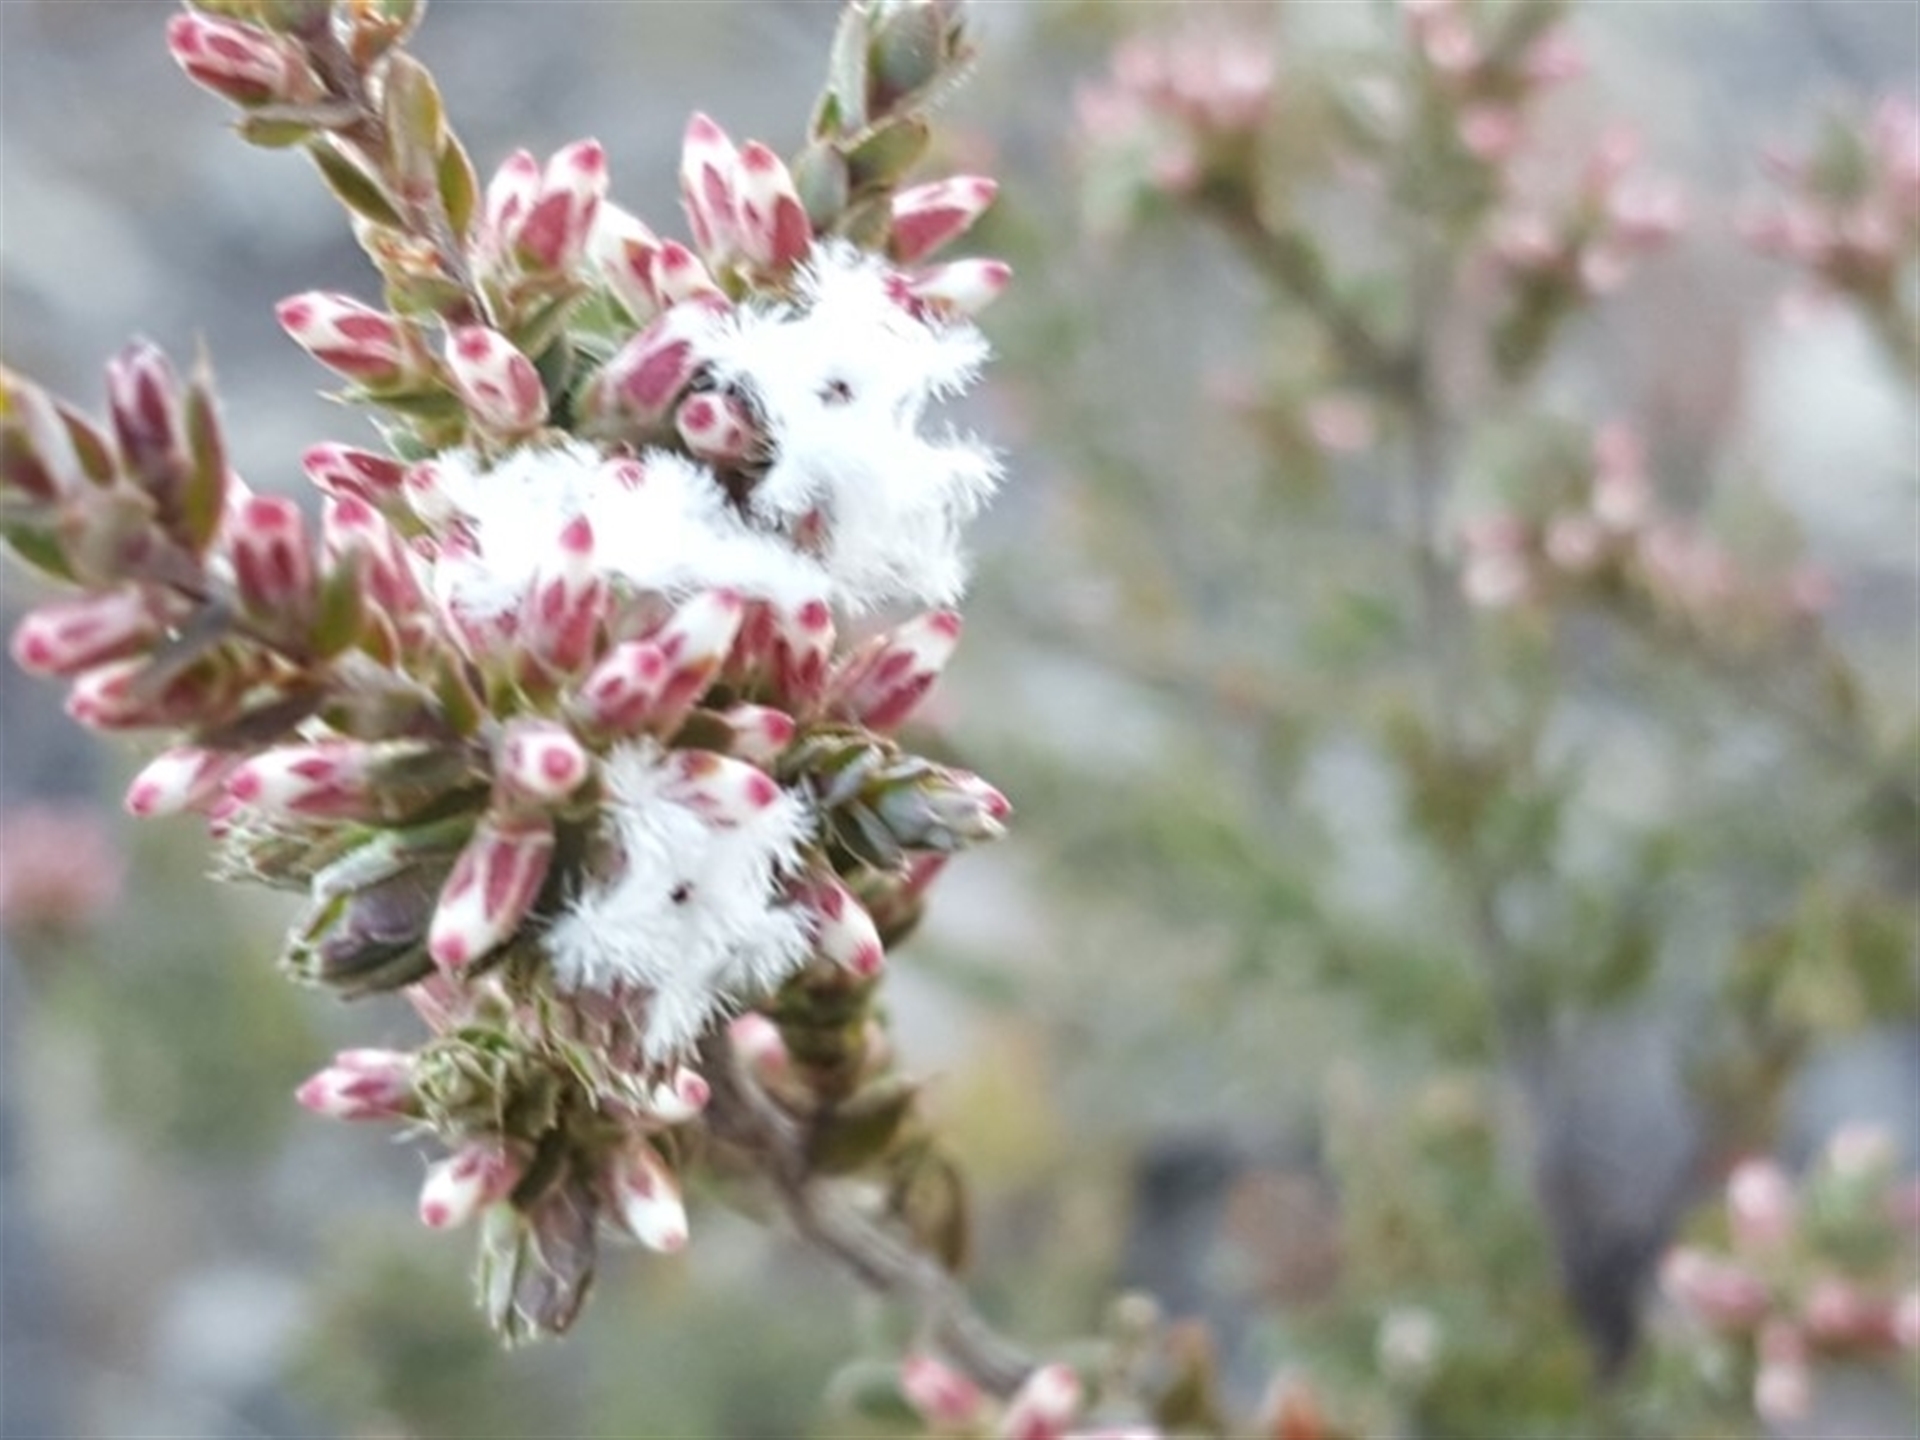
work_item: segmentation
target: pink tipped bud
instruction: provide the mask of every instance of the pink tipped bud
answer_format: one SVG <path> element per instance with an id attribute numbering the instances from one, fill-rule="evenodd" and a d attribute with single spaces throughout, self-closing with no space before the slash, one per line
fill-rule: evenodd
<path id="1" fill-rule="evenodd" d="M 893 197 L 890 252 L 894 260 L 903 264 L 917 263 L 966 232 L 993 203 L 998 187 L 991 179 L 973 176 L 960 176 L 903 190 Z"/>
<path id="2" fill-rule="evenodd" d="M 818 703 L 824 691 L 835 634 L 830 608 L 823 600 L 811 600 L 793 608 L 771 605 L 765 610 L 769 623 L 766 658 L 774 690 L 783 707 L 796 715 L 807 715 Z"/>
<path id="3" fill-rule="evenodd" d="M 683 602 L 649 639 L 668 659 L 670 671 L 649 723 L 666 734 L 677 727 L 719 674 L 741 629 L 746 604 L 735 591 L 723 589 L 699 592 Z"/>
<path id="4" fill-rule="evenodd" d="M 233 568 L 236 587 L 243 609 L 257 617 L 297 625 L 310 613 L 315 599 L 316 575 L 304 517 L 292 500 L 258 496 L 245 499 L 229 514 L 224 538 Z"/>
<path id="5" fill-rule="evenodd" d="M 536 808 L 556 804 L 576 791 L 589 775 L 592 761 L 585 749 L 565 727 L 554 722 L 522 716 L 505 723 L 497 749 L 496 779 L 503 798 Z"/>
<path id="6" fill-rule="evenodd" d="M 575 517 L 561 531 L 547 559 L 536 574 L 522 612 L 524 640 L 529 651 L 549 673 L 561 675 L 577 673 L 592 658 L 610 599 L 606 581 L 594 565 L 594 532 L 585 515 Z"/>
<path id="7" fill-rule="evenodd" d="M 961 617 L 947 610 L 920 616 L 872 642 L 851 656 L 828 684 L 828 707 L 877 731 L 886 732 L 900 725 L 923 699 L 956 648 L 961 632 Z"/>
<path id="8" fill-rule="evenodd" d="M 811 877 L 799 890 L 797 899 L 812 914 L 814 951 L 830 963 L 864 980 L 877 976 L 886 962 L 883 947 L 871 917 L 840 881 L 828 874 Z"/>
<path id="9" fill-rule="evenodd" d="M 744 403 L 734 396 L 721 392 L 703 392 L 690 395 L 680 404 L 675 414 L 675 426 L 689 451 L 698 458 L 719 465 L 737 464 L 756 450 L 757 440 L 750 413 Z"/>
<path id="10" fill-rule="evenodd" d="M 1753 1384 L 1753 1402 L 1756 1413 L 1769 1425 L 1784 1428 L 1806 1418 L 1812 1405 L 1812 1377 L 1803 1336 L 1787 1322 L 1773 1322 L 1762 1331 L 1758 1348 L 1759 1362 Z"/>
<path id="11" fill-rule="evenodd" d="M 150 342 L 134 341 L 113 357 L 105 369 L 111 425 L 127 470 L 145 479 L 172 479 L 182 468 L 185 444 L 181 428 L 181 386 L 177 375 L 164 353 Z"/>
<path id="12" fill-rule="evenodd" d="M 666 306 L 657 287 L 655 268 L 662 245 L 657 236 L 636 217 L 623 209 L 603 203 L 589 242 L 592 258 L 614 296 L 634 321 L 645 322 Z"/>
<path id="13" fill-rule="evenodd" d="M 653 279 L 661 306 L 670 307 L 689 301 L 700 301 L 703 305 L 726 304 L 725 293 L 713 278 L 710 270 L 693 251 L 675 242 L 662 243 L 653 268 Z"/>
<path id="14" fill-rule="evenodd" d="M 1010 1402 L 995 1431 L 1000 1440 L 1061 1440 L 1080 1411 L 1082 1391 L 1078 1377 L 1071 1367 L 1061 1364 L 1050 1364 L 1035 1370 Z"/>
<path id="15" fill-rule="evenodd" d="M 349 379 L 371 387 L 389 385 L 405 379 L 419 368 L 417 346 L 399 319 L 338 293 L 315 291 L 288 297 L 275 308 L 279 321 L 289 336 L 315 359 Z"/>
<path id="16" fill-rule="evenodd" d="M 1920 1288 L 1905 1291 L 1895 1303 L 1892 1318 L 1892 1332 L 1896 1344 L 1910 1353 L 1920 1353 Z"/>
<path id="17" fill-rule="evenodd" d="M 1659 1268 L 1661 1289 L 1675 1305 L 1711 1328 L 1738 1332 L 1750 1328 L 1766 1311 L 1769 1301 L 1768 1289 L 1761 1279 L 1738 1264 L 1723 1261 L 1695 1247 L 1681 1246 L 1669 1251 Z"/>
<path id="18" fill-rule="evenodd" d="M 563 148 L 552 157 L 544 171 L 538 194 L 514 233 L 515 254 L 529 270 L 558 273 L 570 269 L 584 253 L 609 182 L 605 153 L 597 141 L 583 140 Z"/>
<path id="19" fill-rule="evenodd" d="M 759 1012 L 748 1011 L 735 1018 L 728 1026 L 729 1039 L 737 1055 L 753 1074 L 764 1083 L 770 1083 L 785 1075 L 791 1067 L 791 1058 L 777 1025 Z"/>
<path id="20" fill-rule="evenodd" d="M 711 1096 L 710 1086 L 695 1070 L 680 1066 L 668 1080 L 657 1085 L 649 1092 L 648 1107 L 654 1120 L 665 1127 L 684 1124 L 702 1112 Z"/>
<path id="21" fill-rule="evenodd" d="M 310 447 L 303 456 L 303 469 L 311 482 L 329 496 L 356 498 L 377 507 L 401 495 L 407 467 L 403 463 L 388 457 L 342 445 L 328 443 Z"/>
<path id="22" fill-rule="evenodd" d="M 221 793 L 226 779 L 240 761 L 235 754 L 181 745 L 161 752 L 135 776 L 124 797 L 125 809 L 140 818 L 156 818 L 201 808 Z"/>
<path id="23" fill-rule="evenodd" d="M 616 1215 L 634 1237 L 648 1249 L 663 1253 L 674 1253 L 684 1249 L 688 1238 L 687 1218 L 677 1177 L 652 1146 L 642 1141 L 631 1145 L 612 1160 L 604 1176 L 607 1194 Z"/>
<path id="24" fill-rule="evenodd" d="M 1871 1297 L 1854 1284 L 1831 1275 L 1814 1281 L 1807 1293 L 1801 1316 L 1807 1335 L 1821 1345 L 1838 1347 L 1883 1344 L 1891 1331 L 1891 1316 L 1886 1302 Z"/>
<path id="25" fill-rule="evenodd" d="M 981 1419 L 985 1405 L 985 1395 L 969 1377 L 938 1360 L 926 1355 L 912 1355 L 903 1362 L 900 1374 L 901 1388 L 905 1398 L 929 1428 L 938 1432 L 970 1430 Z"/>
<path id="26" fill-rule="evenodd" d="M 603 736 L 612 737 L 635 734 L 646 728 L 656 712 L 673 670 L 666 653 L 656 643 L 628 641 L 613 647 L 570 696 L 570 710 L 583 726 Z"/>
<path id="27" fill-rule="evenodd" d="M 199 666 L 157 685 L 148 659 L 131 657 L 86 669 L 74 679 L 64 707 L 69 716 L 81 724 L 97 729 L 127 729 L 180 724 L 192 719 L 217 716 L 232 699 L 232 671 L 217 667 Z"/>
<path id="28" fill-rule="evenodd" d="M 420 624 L 426 598 L 410 551 L 382 515 L 364 500 L 349 496 L 329 498 L 323 510 L 322 555 L 333 565 L 354 556 L 360 557 L 362 590 L 365 598 L 399 627 L 412 628 Z"/>
<path id="29" fill-rule="evenodd" d="M 1726 1183 L 1726 1205 L 1733 1241 L 1741 1250 L 1762 1251 L 1778 1248 L 1790 1239 L 1797 1223 L 1798 1203 L 1791 1180 L 1778 1165 L 1766 1159 L 1748 1159 L 1735 1167 Z"/>
<path id="30" fill-rule="evenodd" d="M 320 89 L 296 44 L 252 26 L 193 12 L 171 16 L 166 31 L 167 47 L 173 59 L 194 82 L 237 104 L 252 106 L 276 102 L 293 103 L 315 99 Z"/>
<path id="31" fill-rule="evenodd" d="M 770 766 L 789 746 L 797 730 L 797 725 L 793 717 L 774 707 L 743 703 L 729 708 L 719 716 L 731 733 L 730 754 L 758 766 Z"/>
<path id="32" fill-rule="evenodd" d="M 522 433 L 540 425 L 547 416 L 547 399 L 535 365 L 504 336 L 482 325 L 458 327 L 451 332 L 443 352 L 453 384 L 475 421 L 484 429 L 507 435 Z"/>
<path id="33" fill-rule="evenodd" d="M 310 1077 L 296 1090 L 296 1101 L 306 1108 L 328 1118 L 343 1120 L 391 1119 L 415 1113 L 414 1056 L 406 1052 L 378 1049 L 356 1049 L 338 1052 L 331 1065 Z"/>
<path id="34" fill-rule="evenodd" d="M 782 793 L 776 782 L 763 771 L 742 761 L 705 750 L 672 750 L 662 764 L 668 778 L 665 793 L 674 801 L 691 809 L 715 827 L 728 828 L 751 821 L 779 801 Z"/>
<path id="35" fill-rule="evenodd" d="M 337 740 L 277 747 L 261 752 L 237 766 L 226 783 L 226 794 L 236 801 L 267 813 L 294 818 L 354 818 L 366 816 L 375 802 L 372 792 L 375 749 L 360 742 Z"/>
<path id="36" fill-rule="evenodd" d="M 737 177 L 737 228 L 740 247 L 748 261 L 764 269 L 782 271 L 805 258 L 812 245 L 812 228 L 787 167 L 770 148 L 757 141 L 750 141 L 740 150 Z"/>
<path id="37" fill-rule="evenodd" d="M 540 194 L 542 178 L 540 163 L 530 152 L 522 149 L 511 153 L 496 171 L 488 184 L 483 202 L 479 249 L 490 262 L 497 263 L 511 254 L 521 228 Z"/>
<path id="38" fill-rule="evenodd" d="M 529 912 L 547 875 L 555 842 L 550 822 L 519 821 L 508 827 L 496 816 L 483 819 L 459 857 L 443 889 L 428 933 L 429 955 L 443 970 L 457 971 L 473 964 L 511 937 Z"/>
<path id="39" fill-rule="evenodd" d="M 594 402 L 598 408 L 640 425 L 657 424 L 671 412 L 702 366 L 695 345 L 705 330 L 712 312 L 704 306 L 678 306 L 665 312 L 625 343 L 607 364 L 594 384 Z"/>
<path id="40" fill-rule="evenodd" d="M 697 245 L 711 259 L 719 261 L 738 249 L 740 157 L 726 133 L 706 115 L 696 112 L 690 119 L 684 136 L 680 181 L 682 201 Z"/>
<path id="41" fill-rule="evenodd" d="M 419 1215 L 422 1223 L 433 1229 L 453 1228 L 467 1223 L 487 1207 L 509 1196 L 525 1171 L 525 1163 L 514 1146 L 496 1137 L 465 1142 L 454 1154 L 430 1167 L 419 1197 Z"/>
<path id="42" fill-rule="evenodd" d="M 101 663 L 145 652 L 160 638 L 163 628 L 142 589 L 132 587 L 42 605 L 29 612 L 15 629 L 10 650 L 20 667 L 32 673 L 69 676 Z"/>
<path id="43" fill-rule="evenodd" d="M 975 315 L 1003 294 L 1012 281 L 1012 268 L 998 260 L 960 259 L 925 270 L 905 281 L 903 295 L 911 308 L 943 314 Z"/>

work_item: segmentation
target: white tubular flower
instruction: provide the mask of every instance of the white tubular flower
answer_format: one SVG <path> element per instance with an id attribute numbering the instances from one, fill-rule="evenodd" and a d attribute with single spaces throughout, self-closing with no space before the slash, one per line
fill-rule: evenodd
<path id="1" fill-rule="evenodd" d="M 784 878 L 793 871 L 808 822 L 800 800 L 773 787 L 752 806 L 719 822 L 692 803 L 680 770 L 658 746 L 644 741 L 616 749 L 604 762 L 609 837 L 618 856 L 610 875 L 587 886 L 545 936 L 556 983 L 566 989 L 643 991 L 649 994 L 644 1044 L 650 1058 L 663 1061 L 683 1052 L 713 1020 L 773 987 L 800 967 L 811 950 L 806 916 L 784 903 Z"/>
<path id="2" fill-rule="evenodd" d="M 757 516 L 794 534 L 819 525 L 817 550 L 839 605 L 856 612 L 899 601 L 950 604 L 964 588 L 961 530 L 999 483 L 999 463 L 984 446 L 950 434 L 933 440 L 919 431 L 928 404 L 964 391 L 988 355 L 979 331 L 967 323 L 928 323 L 898 303 L 885 266 L 844 245 L 829 245 L 803 270 L 796 307 L 735 311 L 704 347 L 717 381 L 749 396 L 770 442 L 772 465 L 748 503 Z"/>

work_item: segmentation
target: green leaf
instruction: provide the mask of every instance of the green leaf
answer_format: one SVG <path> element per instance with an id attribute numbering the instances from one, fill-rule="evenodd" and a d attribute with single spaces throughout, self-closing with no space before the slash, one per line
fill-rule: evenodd
<path id="1" fill-rule="evenodd" d="M 350 553 L 323 575 L 319 587 L 315 616 L 309 637 L 314 652 L 320 659 L 329 659 L 345 651 L 359 638 L 367 618 L 363 598 L 365 560 L 361 552 Z"/>
<path id="2" fill-rule="evenodd" d="M 450 226 L 457 237 L 464 239 L 468 233 L 477 204 L 479 182 L 472 161 L 465 148 L 450 131 L 445 137 L 440 156 L 438 181 L 440 195 Z"/>
<path id="3" fill-rule="evenodd" d="M 401 51 L 388 60 L 381 97 L 382 115 L 387 130 L 387 157 L 391 180 L 403 204 L 424 205 L 438 198 L 442 150 L 447 139 L 443 104 L 430 71 L 416 58 Z"/>
<path id="4" fill-rule="evenodd" d="M 863 6 L 848 5 L 843 8 L 833 40 L 828 63 L 828 89 L 815 115 L 815 136 L 826 138 L 860 131 L 867 124 L 867 12 Z"/>
<path id="5" fill-rule="evenodd" d="M 315 135 L 314 127 L 306 122 L 265 115 L 248 115 L 235 122 L 235 131 L 245 142 L 262 148 L 283 149 L 310 141 Z"/>
<path id="6" fill-rule="evenodd" d="M 314 141 L 308 149 L 329 188 L 350 211 L 378 225 L 392 229 L 403 229 L 402 218 L 377 181 L 339 151 L 331 139 L 323 138 Z"/>
<path id="7" fill-rule="evenodd" d="M 184 416 L 189 462 L 180 496 L 177 523 L 181 539 L 192 552 L 198 554 L 210 543 L 218 527 L 225 504 L 228 469 L 226 451 L 216 408 L 211 372 L 203 359 L 198 365 L 185 397 Z"/>
<path id="8" fill-rule="evenodd" d="M 873 187 L 891 188 L 897 185 L 925 154 L 930 144 L 931 130 L 924 121 L 909 118 L 900 120 L 876 130 L 848 153 L 847 160 L 851 185 L 856 192 Z"/>

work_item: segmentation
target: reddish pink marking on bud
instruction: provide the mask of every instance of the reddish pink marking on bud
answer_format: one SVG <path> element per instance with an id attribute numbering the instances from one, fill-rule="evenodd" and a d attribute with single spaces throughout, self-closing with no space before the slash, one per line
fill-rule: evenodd
<path id="1" fill-rule="evenodd" d="M 584 514 L 574 518 L 561 531 L 559 541 L 561 548 L 575 555 L 590 555 L 594 547 L 594 536 L 591 522 Z"/>
<path id="2" fill-rule="evenodd" d="M 469 958 L 468 948 L 464 938 L 458 935 L 447 935 L 437 942 L 433 950 L 433 957 L 444 969 L 457 970 L 465 966 Z"/>
<path id="3" fill-rule="evenodd" d="M 457 352 L 465 358 L 476 360 L 487 358 L 493 351 L 494 342 L 489 332 L 477 327 L 465 327 L 455 333 L 454 341 Z"/>
<path id="4" fill-rule="evenodd" d="M 313 319 L 314 308 L 310 301 L 303 298 L 291 298 L 280 302 L 276 309 L 277 317 L 284 328 L 290 331 L 301 331 L 310 327 Z"/>
<path id="5" fill-rule="evenodd" d="M 451 1211 L 449 1206 L 443 1202 L 435 1200 L 422 1202 L 420 1216 L 423 1222 L 431 1228 L 445 1228 L 451 1220 Z"/>
<path id="6" fill-rule="evenodd" d="M 256 772 L 249 768 L 243 768 L 228 781 L 226 791 L 231 798 L 244 804 L 250 804 L 258 799 L 264 788 L 264 782 Z"/>
<path id="7" fill-rule="evenodd" d="M 765 808 L 772 805 L 779 797 L 779 788 L 771 779 L 763 774 L 757 773 L 747 781 L 746 796 L 748 803 L 756 808 Z"/>
<path id="8" fill-rule="evenodd" d="M 700 396 L 689 400 L 682 412 L 688 424 L 703 427 L 712 425 L 718 417 L 717 409 L 710 398 L 706 396 Z"/>
<path id="9" fill-rule="evenodd" d="M 798 619 L 802 628 L 808 631 L 817 632 L 827 629 L 831 623 L 831 611 L 824 601 L 814 600 L 803 603 L 798 612 Z"/>

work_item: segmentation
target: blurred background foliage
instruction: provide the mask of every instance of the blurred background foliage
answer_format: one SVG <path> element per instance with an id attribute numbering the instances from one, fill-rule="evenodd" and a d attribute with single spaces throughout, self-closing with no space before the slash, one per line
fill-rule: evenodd
<path id="1" fill-rule="evenodd" d="M 1113 1295 L 1137 1286 L 1178 1319 L 1149 1389 L 1201 1388 L 1270 1435 L 1570 1436 L 1757 1433 L 1745 1374 L 1710 1372 L 1654 1296 L 1657 1257 L 1745 1152 L 1804 1162 L 1841 1120 L 1880 1121 L 1912 1168 L 1920 1058 L 1915 946 L 1920 420 L 1897 346 L 1840 300 L 1780 318 L 1793 273 L 1741 243 L 1736 219 L 1766 191 L 1762 145 L 1804 146 L 1828 111 L 1920 86 L 1920 42 L 1903 7 L 1853 0 L 1473 5 L 1474 24 L 1538 37 L 1564 16 L 1590 74 L 1539 96 L 1512 157 L 1475 157 L 1396 4 L 985 2 L 980 74 L 950 110 L 939 168 L 996 174 L 1003 198 L 968 248 L 1013 259 L 1018 285 L 986 324 L 1002 355 L 974 424 L 1006 448 L 1014 481 L 985 526 L 967 641 L 937 702 L 945 742 L 1015 799 L 1015 839 L 957 867 L 891 981 L 893 1020 L 977 1193 L 975 1292 L 1005 1328 L 1048 1347 L 1110 1326 Z M 405 1009 L 339 1011 L 272 972 L 279 909 L 207 883 L 190 826 L 122 830 L 112 805 L 132 758 L 75 743 L 51 690 L 8 674 L 0 722 L 7 864 L 50 845 L 31 804 L 93 806 L 125 858 L 122 892 L 80 924 L 9 921 L 6 979 L 6 1434 L 825 1436 L 903 1433 L 882 1379 L 903 1334 L 824 1265 L 709 1203 L 687 1257 L 610 1265 L 582 1329 L 565 1344 L 500 1356 L 469 1307 L 464 1246 L 420 1234 L 411 1214 L 420 1161 L 297 1113 L 289 1092 L 339 1044 L 405 1039 Z M 316 285 L 371 292 L 345 227 L 298 164 L 239 146 L 166 60 L 156 0 L 22 0 L 0 7 L 0 234 L 9 363 L 74 396 L 95 394 L 94 363 L 138 326 L 178 353 L 203 340 L 223 379 L 238 468 L 258 489 L 289 488 L 305 444 L 367 439 L 273 322 L 272 301 Z M 785 150 L 800 138 L 834 15 L 826 3 L 496 3 L 437 7 L 418 41 L 480 163 L 595 133 L 613 156 L 615 199 L 671 231 L 680 125 L 694 107 Z M 1486 607 L 1461 600 L 1488 516 L 1543 525 L 1587 493 L 1596 430 L 1631 424 L 1666 512 L 1690 516 L 1774 596 L 1799 564 L 1819 568 L 1832 602 L 1784 626 L 1753 591 L 1700 618 L 1629 585 L 1547 585 Z M 1644 166 L 1686 183 L 1688 225 L 1598 301 L 1515 280 L 1490 240 L 1516 198 L 1551 212 L 1621 118 L 1640 130 Z M 1141 136 L 1088 135 L 1082 88 L 1116 85 L 1111 54 L 1199 34 L 1272 68 L 1271 101 L 1183 181 Z M 1805 1434 L 1902 1434 L 1916 1401 L 1895 1377 L 1823 1379 Z M 1370 142 L 1353 124 L 1395 87 L 1418 100 Z M 1419 376 L 1374 363 L 1373 343 L 1420 358 Z M 31 599 L 8 572 L 7 619 Z"/>

